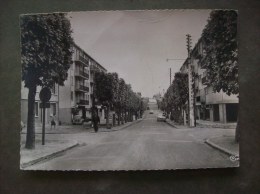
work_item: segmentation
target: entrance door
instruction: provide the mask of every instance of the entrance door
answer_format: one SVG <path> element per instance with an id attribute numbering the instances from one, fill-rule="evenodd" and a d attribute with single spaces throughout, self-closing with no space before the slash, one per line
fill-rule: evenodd
<path id="1" fill-rule="evenodd" d="M 218 104 L 214 104 L 216 105 L 213 105 L 213 117 L 214 121 L 220 121 L 219 109 L 219 105 Z"/>
<path id="2" fill-rule="evenodd" d="M 226 104 L 226 110 L 227 118 L 227 122 L 235 122 L 237 121 L 238 109 L 238 104 Z"/>

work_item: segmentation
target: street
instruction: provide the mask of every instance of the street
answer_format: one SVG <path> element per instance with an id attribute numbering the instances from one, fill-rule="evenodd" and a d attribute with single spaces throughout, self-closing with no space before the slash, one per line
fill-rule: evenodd
<path id="1" fill-rule="evenodd" d="M 77 139 L 86 144 L 67 152 L 62 156 L 53 159 L 49 161 L 31 166 L 26 169 L 31 170 L 35 169 L 42 170 L 141 170 L 160 169 L 209 168 L 232 167 L 237 166 L 239 162 L 231 162 L 228 156 L 213 148 L 204 143 L 204 139 L 209 137 L 221 135 L 224 129 L 190 128 L 177 129 L 164 122 L 157 122 L 156 117 L 159 111 L 153 106 L 154 114 L 149 114 L 149 110 L 145 112 L 143 120 L 120 131 L 104 133 L 82 133 Z"/>

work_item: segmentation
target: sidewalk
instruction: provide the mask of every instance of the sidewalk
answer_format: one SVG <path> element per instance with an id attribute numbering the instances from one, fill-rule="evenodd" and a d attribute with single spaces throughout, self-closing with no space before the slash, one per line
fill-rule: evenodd
<path id="1" fill-rule="evenodd" d="M 235 137 L 233 136 L 219 136 L 221 137 L 210 138 L 205 140 L 205 143 L 218 150 L 223 152 L 224 153 L 228 154 L 228 155 L 237 157 L 238 160 L 239 158 L 239 144 L 237 143 L 235 143 Z"/>
<path id="2" fill-rule="evenodd" d="M 89 126 L 81 125 L 66 125 L 58 126 L 54 129 L 50 129 L 50 126 L 47 125 L 45 130 L 47 137 L 46 135 L 45 145 L 41 145 L 41 139 L 42 127 L 36 127 L 35 145 L 35 149 L 31 150 L 25 148 L 25 143 L 26 129 L 23 129 L 21 133 L 20 162 L 20 169 L 24 169 L 29 166 L 44 161 L 57 157 L 68 150 L 69 150 L 80 145 L 77 138 L 78 137 L 82 136 L 82 134 L 91 133 L 95 133 L 93 128 Z M 112 132 L 122 130 L 141 121 L 143 119 L 139 119 L 132 122 L 125 123 L 124 125 L 116 126 L 108 130 L 105 126 L 101 126 L 98 131 L 97 134 L 101 132 Z M 52 134 L 56 134 L 57 135 L 49 136 Z"/>
<path id="3" fill-rule="evenodd" d="M 178 124 L 173 121 L 169 120 L 171 119 L 166 119 L 166 123 L 175 128 L 180 129 L 187 129 L 188 126 Z"/>
<path id="4" fill-rule="evenodd" d="M 236 122 L 230 123 L 224 123 L 214 122 L 203 120 L 196 120 L 196 125 L 199 127 L 203 127 L 218 128 L 227 128 L 225 129 L 232 128 L 232 129 L 236 128 L 237 123 Z"/>
<path id="5" fill-rule="evenodd" d="M 36 138 L 35 149 L 31 150 L 25 148 L 25 142 L 21 141 L 20 154 L 20 169 L 23 169 L 27 167 L 45 160 L 48 160 L 52 158 L 56 157 L 64 152 L 73 148 L 79 145 L 76 141 L 60 140 L 47 140 L 45 141 L 45 145 L 41 145 L 41 136 L 36 136 Z"/>

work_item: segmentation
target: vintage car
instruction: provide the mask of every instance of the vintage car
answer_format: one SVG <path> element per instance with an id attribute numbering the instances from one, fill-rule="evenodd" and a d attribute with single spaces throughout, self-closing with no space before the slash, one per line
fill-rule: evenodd
<path id="1" fill-rule="evenodd" d="M 158 113 L 157 120 L 157 121 L 161 121 L 165 122 L 166 120 L 165 114 L 161 113 L 159 115 Z"/>
<path id="2" fill-rule="evenodd" d="M 72 124 L 75 125 L 79 124 L 80 125 L 81 125 L 85 122 L 90 122 L 91 120 L 91 118 L 86 117 L 86 119 L 82 119 L 84 118 L 80 115 L 75 115 L 72 120 Z"/>

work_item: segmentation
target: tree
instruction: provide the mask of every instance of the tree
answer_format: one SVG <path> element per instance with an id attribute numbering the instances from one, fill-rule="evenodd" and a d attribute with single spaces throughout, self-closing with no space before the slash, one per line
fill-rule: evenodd
<path id="1" fill-rule="evenodd" d="M 36 86 L 51 87 L 56 83 L 62 86 L 67 77 L 67 72 L 72 62 L 72 48 L 73 40 L 70 33 L 72 32 L 70 22 L 64 13 L 56 13 L 54 14 L 28 15 L 21 16 L 21 48 L 22 76 L 22 80 L 27 88 L 29 89 L 28 96 L 28 109 L 27 130 L 26 143 L 25 147 L 32 150 L 35 146 L 35 130 L 34 109 L 36 90 Z"/>
<path id="2" fill-rule="evenodd" d="M 109 117 L 110 107 L 114 98 L 113 93 L 113 78 L 111 74 L 109 72 L 108 74 L 101 71 L 97 71 L 95 74 L 94 78 L 95 88 L 95 95 L 98 100 L 102 105 L 106 106 L 106 122 L 107 128 L 109 125 Z"/>
<path id="3" fill-rule="evenodd" d="M 162 100 L 161 106 L 163 110 L 167 112 L 168 114 L 171 113 L 171 119 L 172 119 L 176 122 L 182 122 L 183 118 L 183 108 L 184 110 L 188 100 L 188 74 L 179 72 L 177 72 L 178 73 L 175 73 L 174 79 L 173 81 L 167 90 Z"/>
<path id="4" fill-rule="evenodd" d="M 221 90 L 229 95 L 234 94 L 238 94 L 239 90 L 238 79 L 238 60 L 237 35 L 237 12 L 229 10 L 219 10 L 211 12 L 209 21 L 202 33 L 203 40 L 205 44 L 204 48 L 206 52 L 206 55 L 204 63 L 207 70 L 208 85 L 212 86 L 214 91 L 218 92 Z"/>
<path id="5" fill-rule="evenodd" d="M 122 123 L 123 125 L 124 119 L 122 119 L 122 112 L 125 107 L 126 101 L 126 85 L 124 79 L 120 78 L 119 81 L 119 95 L 118 93 L 119 97 L 119 116 L 118 123 L 120 124 Z"/>
<path id="6" fill-rule="evenodd" d="M 202 38 L 205 44 L 204 48 L 207 55 L 202 59 L 206 69 L 207 69 L 207 76 L 208 82 L 207 84 L 213 87 L 213 91 L 219 92 L 221 90 L 229 95 L 239 93 L 238 76 L 238 61 L 237 34 L 237 12 L 232 10 L 219 10 L 211 12 L 209 21 L 202 33 Z M 236 141 L 238 141 L 238 132 L 236 129 Z"/>

